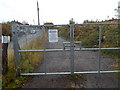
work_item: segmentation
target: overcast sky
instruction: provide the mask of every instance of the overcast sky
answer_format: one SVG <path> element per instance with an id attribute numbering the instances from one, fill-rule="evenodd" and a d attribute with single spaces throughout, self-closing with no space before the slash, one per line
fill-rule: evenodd
<path id="1" fill-rule="evenodd" d="M 115 13 L 114 9 L 118 7 L 118 3 L 120 0 L 38 0 L 39 4 L 40 22 L 40 24 L 43 24 L 45 22 L 52 22 L 55 24 L 68 24 L 70 19 L 73 18 L 74 18 L 75 22 L 80 23 L 87 19 L 90 20 L 94 20 L 98 19 L 99 20 L 103 20 L 108 19 L 108 15 L 109 17 L 110 18 L 115 17 Z M 14 20 L 17 20 L 21 22 L 24 20 L 28 22 L 30 24 L 37 24 L 37 0 L 0 0 L 0 23 L 3 22 Z"/>

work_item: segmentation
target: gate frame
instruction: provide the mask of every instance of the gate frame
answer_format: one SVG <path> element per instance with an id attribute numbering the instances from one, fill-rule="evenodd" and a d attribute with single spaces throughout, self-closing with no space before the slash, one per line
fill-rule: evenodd
<path id="1" fill-rule="evenodd" d="M 21 75 L 57 75 L 72 74 L 70 75 L 77 74 L 95 74 L 99 73 L 97 74 L 108 73 L 119 73 L 120 71 L 120 70 L 104 71 L 100 71 L 100 66 L 101 54 L 101 50 L 120 50 L 120 48 L 101 48 L 101 44 L 102 30 L 102 25 L 120 25 L 120 23 L 87 23 L 83 24 L 69 24 L 53 25 L 12 25 L 12 29 L 13 41 L 14 52 L 16 65 L 18 69 L 19 72 L 17 72 Z M 53 26 L 70 26 L 70 49 L 52 49 L 36 50 L 20 50 L 18 40 L 18 33 L 17 29 L 20 27 L 43 27 L 44 33 L 45 31 L 44 27 L 51 27 Z M 66 51 L 70 51 L 70 58 L 71 62 L 70 60 L 71 66 L 71 72 L 61 72 L 51 73 L 47 73 L 45 70 L 45 73 L 21 73 L 20 58 L 20 53 L 25 52 L 64 52 Z M 77 25 L 99 25 L 99 48 L 74 48 L 74 26 Z M 94 50 L 98 50 L 99 52 L 98 66 L 98 70 L 96 71 L 86 71 L 78 72 L 74 72 L 74 51 L 91 51 Z"/>

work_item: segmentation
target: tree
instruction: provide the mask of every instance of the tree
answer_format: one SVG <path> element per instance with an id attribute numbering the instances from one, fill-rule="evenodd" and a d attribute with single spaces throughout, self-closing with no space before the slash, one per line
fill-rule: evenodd
<path id="1" fill-rule="evenodd" d="M 47 22 L 45 23 L 44 24 L 44 25 L 55 25 L 51 22 Z M 53 26 L 49 26 L 51 27 L 46 26 L 48 27 L 45 29 L 53 29 L 55 27 Z"/>
<path id="2" fill-rule="evenodd" d="M 114 9 L 115 15 L 119 20 L 120 18 L 120 5 L 118 5 L 118 8 Z M 119 0 L 119 2 L 120 2 L 120 1 Z"/>
<path id="3" fill-rule="evenodd" d="M 45 23 L 43 24 L 45 25 L 55 25 L 51 22 L 47 22 Z"/>
<path id="4" fill-rule="evenodd" d="M 84 23 L 89 23 L 89 20 L 84 20 L 83 24 Z"/>
<path id="5" fill-rule="evenodd" d="M 72 17 L 70 21 L 69 19 L 69 24 L 75 24 L 75 22 L 73 18 Z"/>

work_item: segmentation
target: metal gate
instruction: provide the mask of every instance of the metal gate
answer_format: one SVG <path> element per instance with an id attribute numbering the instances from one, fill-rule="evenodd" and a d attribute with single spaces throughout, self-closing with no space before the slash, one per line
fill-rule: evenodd
<path id="1" fill-rule="evenodd" d="M 72 24 L 56 25 L 13 25 L 12 28 L 13 40 L 14 52 L 16 65 L 18 68 L 20 75 L 55 75 L 70 74 L 88 74 L 103 73 L 116 73 L 120 72 L 120 71 L 116 70 L 108 71 L 101 71 L 100 68 L 101 52 L 101 50 L 120 50 L 120 48 L 101 48 L 101 44 L 102 30 L 102 26 L 105 25 L 119 25 L 120 23 L 119 24 L 117 23 L 87 23 L 83 24 Z M 20 50 L 18 42 L 18 29 L 25 28 L 29 28 L 42 27 L 42 29 L 45 33 L 45 29 L 43 28 L 48 27 L 54 27 L 54 26 L 58 27 L 63 26 L 69 26 L 70 28 L 70 42 L 64 42 L 63 45 L 63 49 L 50 49 L 34 50 Z M 42 73 L 21 73 L 20 62 L 20 53 L 27 52 L 65 52 L 68 51 L 70 52 L 70 72 L 56 72 L 52 73 L 54 72 L 47 73 L 46 71 Z M 73 46 L 77 43 L 81 43 L 80 41 L 76 42 L 74 40 L 74 26 L 78 26 L 77 25 L 85 26 L 86 25 L 98 25 L 99 27 L 99 47 L 97 48 L 85 48 L 79 47 L 81 48 L 76 48 Z M 91 50 L 98 51 L 99 51 L 99 56 L 97 68 L 97 71 L 89 71 L 75 72 L 74 69 L 74 57 L 75 53 L 73 52 L 78 51 L 93 51 Z M 64 49 L 68 46 L 71 48 L 68 49 Z"/>

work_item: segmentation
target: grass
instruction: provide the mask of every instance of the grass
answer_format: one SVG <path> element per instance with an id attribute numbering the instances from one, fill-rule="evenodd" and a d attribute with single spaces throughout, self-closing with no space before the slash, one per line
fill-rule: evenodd
<path id="1" fill-rule="evenodd" d="M 3 81 L 2 86 L 4 88 L 20 88 L 25 81 L 27 80 L 28 76 L 19 76 L 18 73 L 17 69 L 15 65 L 15 62 L 14 53 L 13 49 L 12 49 L 9 54 L 8 59 L 8 72 L 2 77 Z M 36 69 L 34 68 L 41 63 L 43 59 L 43 53 L 41 52 L 37 53 L 39 52 L 36 53 L 34 52 L 31 52 L 27 53 L 21 53 L 21 63 L 20 61 L 21 65 L 21 68 L 22 72 L 32 72 Z M 37 39 L 33 41 L 28 44 L 27 44 L 21 49 L 29 49 L 34 50 L 41 49 L 43 48 L 42 44 L 43 42 L 42 37 L 38 37 Z"/>
<path id="2" fill-rule="evenodd" d="M 43 53 L 41 52 L 36 52 L 38 53 L 34 52 L 27 52 L 25 53 L 21 53 L 21 59 L 22 57 L 21 64 L 22 72 L 32 72 L 34 70 L 35 66 L 39 65 L 42 61 L 43 59 Z M 23 49 L 28 49 L 29 51 L 29 49 L 33 50 L 42 49 L 42 40 L 38 40 L 40 39 L 38 38 L 33 42 L 35 43 L 32 42 L 25 46 Z"/>
<path id="3" fill-rule="evenodd" d="M 73 74 L 75 75 L 71 75 L 68 77 L 68 81 L 69 80 L 74 82 L 83 78 L 83 75 L 81 74 Z"/>
<path id="4" fill-rule="evenodd" d="M 89 48 L 98 48 L 99 46 L 98 47 L 99 43 L 99 26 L 97 25 L 87 25 L 85 26 L 75 26 L 74 29 L 74 40 L 77 41 L 81 41 L 82 43 L 82 47 Z M 102 41 L 101 47 L 104 48 L 114 48 L 119 47 L 119 42 L 120 40 L 119 35 L 120 37 L 119 32 L 120 31 L 117 25 L 103 25 L 102 28 L 102 34 L 101 43 Z M 65 40 L 69 40 L 70 28 L 68 27 L 61 27 L 59 28 L 60 32 L 59 30 L 60 37 L 64 38 Z M 102 53 L 110 56 L 115 58 L 115 60 L 119 59 L 120 57 L 118 56 L 119 54 L 119 50 L 102 50 Z M 103 22 L 99 22 L 101 23 L 113 23 L 111 22 L 107 21 Z M 113 21 L 113 22 L 114 23 L 118 23 L 118 21 Z M 98 22 L 93 22 L 96 23 Z"/>

